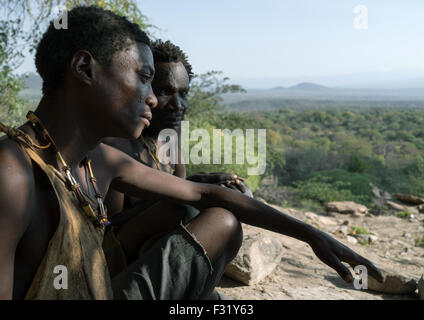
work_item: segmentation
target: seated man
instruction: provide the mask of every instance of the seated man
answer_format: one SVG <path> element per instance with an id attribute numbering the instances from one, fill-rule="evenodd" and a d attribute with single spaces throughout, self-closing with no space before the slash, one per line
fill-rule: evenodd
<path id="1" fill-rule="evenodd" d="M 131 140 L 119 138 L 107 138 L 102 141 L 126 153 L 142 163 L 152 168 L 186 179 L 186 169 L 184 164 L 163 163 L 158 157 L 158 150 L 163 142 L 158 139 L 160 132 L 164 129 L 170 128 L 180 132 L 181 124 L 187 109 L 187 97 L 192 76 L 191 67 L 184 52 L 169 41 L 165 42 L 158 40 L 151 45 L 155 64 L 155 76 L 152 83 L 153 90 L 158 100 L 158 106 L 153 109 L 149 127 L 144 130 L 142 136 L 136 140 Z M 164 227 L 170 230 L 176 228 L 180 219 L 187 224 L 199 211 L 189 206 L 178 206 L 138 199 L 125 195 L 114 190 L 110 190 L 106 197 L 105 202 L 109 210 L 108 214 L 114 226 L 114 233 L 121 227 L 119 234 L 123 238 L 126 229 L 131 236 L 138 230 L 136 243 L 148 243 L 142 247 L 147 250 L 149 243 L 164 231 Z M 124 252 L 117 252 L 110 242 L 115 243 L 119 239 L 109 239 L 114 236 L 108 233 L 105 249 L 111 274 L 117 274 L 136 258 L 135 248 L 124 248 Z M 243 179 L 231 174 L 223 173 L 200 173 L 188 178 L 191 181 L 220 184 L 238 190 L 247 195 L 252 196 L 250 189 L 243 183 Z M 178 147 L 177 153 L 181 159 L 181 151 Z M 124 255 L 126 262 L 120 261 Z M 140 250 L 136 250 L 139 256 Z"/>
<path id="2" fill-rule="evenodd" d="M 43 96 L 35 112 L 27 115 L 29 121 L 17 129 L 0 124 L 0 129 L 7 134 L 0 143 L 0 299 L 201 299 L 209 296 L 227 264 L 237 252 L 241 239 L 241 222 L 274 231 L 308 243 L 316 255 L 339 274 L 345 281 L 352 282 L 352 272 L 341 262 L 347 262 L 350 266 L 363 265 L 368 269 L 368 274 L 382 281 L 381 274 L 370 261 L 359 255 L 327 234 L 303 222 L 286 215 L 260 202 L 229 189 L 209 184 L 196 183 L 147 167 L 121 151 L 100 142 L 103 138 L 112 136 L 127 139 L 137 139 L 151 117 L 150 110 L 156 107 L 157 101 L 150 85 L 155 71 L 148 38 L 138 27 L 125 18 L 96 7 L 77 7 L 68 13 L 68 29 L 56 29 L 52 21 L 39 43 L 36 54 L 36 67 L 43 79 Z M 107 220 L 102 198 L 110 189 L 142 199 L 192 205 L 201 211 L 187 226 L 181 225 L 155 242 L 153 246 L 119 274 L 110 278 L 102 247 L 102 240 Z M 66 280 L 56 281 L 60 272 L 66 270 Z"/>

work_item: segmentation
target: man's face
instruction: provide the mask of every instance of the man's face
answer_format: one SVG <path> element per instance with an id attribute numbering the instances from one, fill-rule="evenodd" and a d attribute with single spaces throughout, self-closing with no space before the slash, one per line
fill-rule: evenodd
<path id="1" fill-rule="evenodd" d="M 184 65 L 180 62 L 171 62 L 167 63 L 163 62 L 158 62 L 155 64 L 156 70 L 155 76 L 152 84 L 153 90 L 158 100 L 158 104 L 156 108 L 152 110 L 153 116 L 149 132 L 159 133 L 163 129 L 168 128 L 177 129 L 181 126 L 181 122 L 184 118 L 184 114 L 187 108 L 187 97 L 189 89 L 189 77 Z"/>
<path id="2" fill-rule="evenodd" d="M 145 127 L 149 125 L 149 121 L 152 116 L 151 111 L 157 106 L 157 100 L 152 90 L 151 83 L 155 72 L 153 58 L 150 48 L 146 45 L 141 43 L 137 43 L 132 45 L 126 49 L 116 53 L 113 57 L 110 66 L 98 66 L 97 79 L 92 97 L 96 97 L 94 103 L 97 107 L 97 123 L 102 123 L 103 136 L 119 137 L 133 139 L 138 138 Z"/>

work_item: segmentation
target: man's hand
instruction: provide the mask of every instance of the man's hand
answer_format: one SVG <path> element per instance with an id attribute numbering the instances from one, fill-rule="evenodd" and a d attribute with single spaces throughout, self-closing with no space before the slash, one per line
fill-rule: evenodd
<path id="1" fill-rule="evenodd" d="M 349 283 L 354 280 L 350 271 L 342 262 L 346 262 L 353 268 L 359 265 L 365 266 L 368 270 L 368 274 L 380 282 L 383 282 L 383 277 L 380 271 L 374 265 L 372 262 L 361 256 L 341 243 L 325 233 L 317 230 L 316 236 L 309 243 L 318 258 L 337 272 L 343 280 Z"/>
<path id="2" fill-rule="evenodd" d="M 254 197 L 251 191 L 244 182 L 244 180 L 242 177 L 238 177 L 236 174 L 232 174 L 224 172 L 212 172 L 210 173 L 200 172 L 187 178 L 189 180 L 195 182 L 214 184 L 229 188 L 238 191 L 247 196 Z"/>

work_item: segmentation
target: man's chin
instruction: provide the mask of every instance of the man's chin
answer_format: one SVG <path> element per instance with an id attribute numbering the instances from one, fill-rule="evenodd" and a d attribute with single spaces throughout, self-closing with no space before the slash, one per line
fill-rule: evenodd
<path id="1" fill-rule="evenodd" d="M 140 137 L 145 128 L 145 126 L 144 124 L 140 124 L 135 127 L 131 128 L 129 128 L 130 130 L 126 132 L 125 137 L 121 137 L 123 138 L 132 140 L 137 139 Z"/>
<path id="2" fill-rule="evenodd" d="M 137 129 L 133 131 L 132 139 L 138 139 L 141 135 L 143 131 L 147 128 L 143 123 L 141 126 L 137 127 Z"/>

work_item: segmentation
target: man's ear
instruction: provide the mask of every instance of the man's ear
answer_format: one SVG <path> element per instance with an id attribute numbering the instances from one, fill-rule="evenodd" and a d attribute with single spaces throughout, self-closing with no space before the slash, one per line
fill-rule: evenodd
<path id="1" fill-rule="evenodd" d="M 72 58 L 70 66 L 72 75 L 78 80 L 83 82 L 88 85 L 92 84 L 93 80 L 95 80 L 95 69 L 96 61 L 91 54 L 91 53 L 85 50 L 80 50 L 75 53 Z"/>

